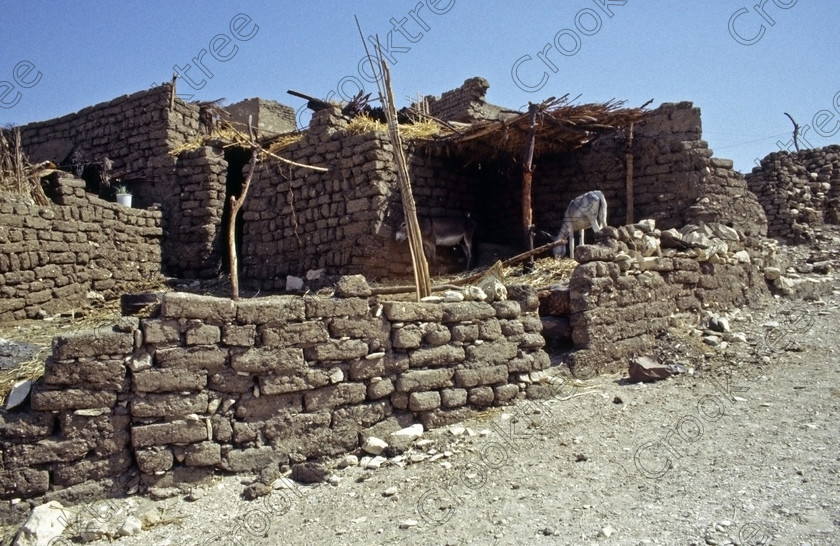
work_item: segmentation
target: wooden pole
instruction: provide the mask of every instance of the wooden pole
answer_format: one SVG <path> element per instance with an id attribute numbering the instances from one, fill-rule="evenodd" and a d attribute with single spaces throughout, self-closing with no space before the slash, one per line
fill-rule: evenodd
<path id="1" fill-rule="evenodd" d="M 792 123 L 794 127 L 793 134 L 793 140 L 796 152 L 800 151 L 798 142 L 799 130 L 799 126 L 794 119 L 788 112 L 783 113 L 789 118 Z"/>
<path id="2" fill-rule="evenodd" d="M 231 195 L 229 198 L 230 206 L 230 213 L 228 225 L 228 234 L 229 263 L 231 286 L 231 299 L 235 301 L 239 300 L 238 265 L 238 260 L 236 247 L 235 234 L 236 217 L 245 200 L 254 174 L 256 169 L 256 165 L 260 150 L 260 146 L 256 142 L 255 136 L 252 126 L 252 119 L 249 114 L 248 125 L 252 148 L 248 174 L 242 186 L 239 197 Z"/>
<path id="3" fill-rule="evenodd" d="M 405 218 L 417 292 L 417 300 L 431 295 L 431 280 L 429 274 L 428 265 L 423 250 L 422 237 L 416 213 L 416 208 L 411 187 L 408 171 L 398 127 L 397 116 L 394 102 L 389 70 L 384 60 L 380 59 L 384 80 L 383 85 L 385 93 L 382 97 L 388 123 L 388 127 L 396 162 L 398 179 Z"/>
<path id="4" fill-rule="evenodd" d="M 532 203 L 533 157 L 534 153 L 536 130 L 536 116 L 538 105 L 529 102 L 529 116 L 530 123 L 528 136 L 524 153 L 522 191 L 522 217 L 524 246 L 527 252 L 533 250 L 534 234 Z M 533 256 L 528 263 L 528 268 L 534 268 Z"/>
<path id="5" fill-rule="evenodd" d="M 634 189 L 633 178 L 634 160 L 632 152 L 632 147 L 634 135 L 633 133 L 634 129 L 633 123 L 631 123 L 628 130 L 628 136 L 625 147 L 626 175 L 626 213 L 625 224 L 630 224 L 634 223 Z"/>

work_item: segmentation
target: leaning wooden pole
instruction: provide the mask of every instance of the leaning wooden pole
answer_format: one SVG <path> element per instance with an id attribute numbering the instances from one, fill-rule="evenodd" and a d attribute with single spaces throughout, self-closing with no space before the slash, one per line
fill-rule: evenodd
<path id="1" fill-rule="evenodd" d="M 625 147 L 626 175 L 626 213 L 625 224 L 630 224 L 634 223 L 634 185 L 633 180 L 634 160 L 632 152 L 632 148 L 634 135 L 634 128 L 632 122 L 628 129 L 628 136 Z"/>
<path id="2" fill-rule="evenodd" d="M 390 77 L 390 72 L 384 60 L 380 59 L 382 70 L 384 92 L 382 96 L 383 106 L 387 117 L 389 134 L 394 152 L 397 168 L 397 173 L 406 225 L 407 229 L 418 300 L 431 295 L 432 291 L 427 261 L 423 252 L 422 236 L 420 230 L 404 152 L 400 136 Z"/>
<path id="3" fill-rule="evenodd" d="M 229 262 L 231 289 L 231 299 L 235 301 L 239 299 L 238 266 L 238 260 L 235 237 L 236 217 L 246 198 L 254 174 L 256 170 L 256 165 L 260 150 L 260 146 L 257 144 L 254 132 L 252 126 L 252 119 L 249 115 L 248 124 L 252 150 L 247 177 L 243 183 L 239 197 L 231 195 L 229 198 L 230 206 L 230 211 L 227 236 L 228 236 Z"/>
<path id="4" fill-rule="evenodd" d="M 522 222 L 524 246 L 526 251 L 533 250 L 534 234 L 532 202 L 533 157 L 534 153 L 536 132 L 536 117 L 538 105 L 530 103 L 529 108 L 530 121 L 529 130 L 524 153 L 522 188 Z M 533 257 L 531 257 L 528 263 L 528 267 L 533 267 L 534 263 Z"/>

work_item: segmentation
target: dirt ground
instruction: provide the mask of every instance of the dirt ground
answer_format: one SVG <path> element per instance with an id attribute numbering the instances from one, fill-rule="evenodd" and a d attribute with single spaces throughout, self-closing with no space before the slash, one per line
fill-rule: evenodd
<path id="1" fill-rule="evenodd" d="M 379 468 L 365 468 L 348 457 L 325 462 L 330 479 L 310 486 L 278 479 L 271 494 L 248 501 L 242 494 L 255 477 L 229 476 L 160 501 L 138 495 L 75 507 L 78 529 L 88 529 L 92 545 L 361 544 L 514 544 L 821 545 L 840 544 L 840 368 L 837 364 L 840 315 L 840 275 L 834 275 L 834 293 L 814 302 L 781 298 L 728 314 L 732 333 L 718 334 L 723 342 L 713 347 L 700 340 L 710 333 L 694 324 L 675 329 L 661 339 L 655 355 L 682 372 L 665 380 L 648 384 L 630 384 L 622 374 L 576 381 L 554 367 L 553 396 L 486 412 L 458 425 L 426 432 L 400 455 L 388 456 Z M 143 522 L 143 530 L 131 536 L 112 537 L 130 515 Z M 60 538 L 55 544 L 75 544 Z"/>

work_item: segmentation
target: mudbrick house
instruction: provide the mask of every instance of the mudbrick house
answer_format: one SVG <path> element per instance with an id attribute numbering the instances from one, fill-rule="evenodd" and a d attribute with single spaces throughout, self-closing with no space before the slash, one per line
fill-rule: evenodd
<path id="1" fill-rule="evenodd" d="M 92 294 L 111 298 L 163 277 L 214 278 L 225 272 L 227 207 L 250 173 L 253 179 L 237 225 L 242 281 L 268 295 L 240 300 L 168 291 L 148 317 L 124 317 L 112 327 L 55 337 L 44 375 L 0 410 L 0 499 L 124 491 L 129 486 L 164 488 L 204 479 L 215 471 L 250 472 L 353 450 L 372 437 L 384 437 L 417 421 L 430 428 L 457 421 L 471 411 L 552 393 L 544 372 L 551 364 L 544 342 L 555 335 L 569 339 L 574 349 L 563 360 L 577 374 L 624 369 L 630 357 L 644 353 L 677 315 L 729 309 L 776 291 L 796 291 L 774 252 L 777 236 L 797 240 L 840 218 L 838 147 L 770 156 L 747 177 L 733 170 L 730 160 L 715 158 L 702 136 L 700 110 L 688 102 L 663 104 L 653 109 L 623 108 L 621 104 L 573 105 L 564 98 L 545 101 L 536 119 L 532 200 L 535 226 L 556 233 L 569 200 L 591 189 L 602 190 L 609 205 L 608 227 L 592 243 L 578 247 L 570 280 L 538 288 L 509 282 L 506 300 L 406 302 L 375 294 L 368 282 L 405 276 L 410 265 L 408 249 L 394 241 L 402 217 L 392 146 L 382 125 L 327 103 L 317 104 L 308 130 L 294 131 L 294 110 L 269 100 L 250 99 L 221 111 L 217 105 L 183 103 L 167 84 L 20 129 L 21 146 L 32 163 L 51 161 L 64 170 L 43 177 L 38 200 L 18 193 L 0 192 L 0 322 L 43 317 L 82 306 Z M 468 215 L 475 220 L 477 248 L 485 260 L 521 251 L 523 150 L 530 116 L 486 103 L 487 81 L 474 77 L 456 89 L 414 104 L 415 128 L 405 127 L 408 163 L 419 216 Z M 337 279 L 329 295 L 283 294 L 288 277 L 320 271 Z M 249 173 L 250 149 L 232 130 L 247 131 L 249 115 L 266 155 Z M 127 186 L 135 198 L 132 209 L 109 201 L 108 187 L 116 183 Z"/>

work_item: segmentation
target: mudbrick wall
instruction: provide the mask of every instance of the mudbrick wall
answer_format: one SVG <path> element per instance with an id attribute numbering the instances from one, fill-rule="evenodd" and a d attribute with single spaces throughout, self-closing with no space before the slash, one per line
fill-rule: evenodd
<path id="1" fill-rule="evenodd" d="M 550 365 L 543 347 L 536 292 L 528 287 L 510 287 L 511 300 L 494 302 L 425 303 L 378 301 L 362 277 L 344 277 L 337 283 L 334 298 L 273 296 L 240 301 L 181 293 L 164 294 L 158 315 L 148 318 L 125 317 L 112 328 L 55 337 L 44 375 L 33 387 L 29 404 L 0 416 L 0 498 L 32 497 L 92 480 L 139 484 L 143 487 L 165 487 L 206 477 L 214 471 L 257 472 L 275 465 L 346 452 L 371 435 L 383 437 L 418 420 L 428 429 L 464 419 L 472 410 L 508 403 L 529 393 L 540 397 L 541 388 L 530 376 Z"/>
<path id="2" fill-rule="evenodd" d="M 82 306 L 92 291 L 107 298 L 114 298 L 138 281 L 161 280 L 161 215 L 159 211 L 132 209 L 104 201 L 84 191 L 85 182 L 68 175 L 53 175 L 47 189 L 58 204 L 43 207 L 35 205 L 29 197 L 7 193 L 0 194 L 0 321 L 40 317 Z"/>
<path id="3" fill-rule="evenodd" d="M 815 230 L 825 223 L 840 224 L 840 146 L 834 145 L 824 148 L 803 150 L 799 152 L 775 152 L 768 155 L 746 177 L 750 190 L 756 194 L 768 218 L 768 236 L 779 237 L 795 242 L 803 242 L 813 239 Z"/>
<path id="4" fill-rule="evenodd" d="M 200 107 L 177 99 L 170 105 L 170 84 L 117 98 L 56 119 L 28 124 L 20 127 L 23 148 L 32 162 L 50 160 L 60 165 L 73 151 L 82 167 L 99 168 L 106 157 L 112 161 L 112 172 L 121 174 L 117 183 L 126 185 L 133 196 L 133 207 L 142 209 L 158 202 L 163 213 L 163 258 L 167 272 L 173 275 L 192 276 L 214 267 L 206 265 L 206 249 L 215 236 L 215 226 L 207 226 L 206 240 L 194 241 L 199 231 L 194 224 L 193 206 L 196 202 L 194 192 L 213 192 L 217 172 L 214 164 L 207 163 L 207 172 L 200 172 L 198 159 L 191 155 L 179 160 L 170 155 L 171 151 L 207 132 L 200 122 Z M 207 207 L 198 204 L 198 214 L 207 213 Z M 208 187 L 197 188 L 206 177 Z"/>
<path id="5" fill-rule="evenodd" d="M 664 333 L 678 314 L 697 314 L 703 310 L 724 311 L 750 303 L 769 295 L 763 268 L 777 265 L 774 242 L 758 240 L 745 236 L 743 232 L 718 223 L 685 226 L 679 231 L 673 228 L 663 231 L 656 229 L 653 221 L 645 220 L 636 224 L 602 230 L 597 244 L 576 247 L 576 257 L 580 264 L 575 269 L 567 287 L 562 287 L 544 298 L 542 313 L 569 317 L 572 341 L 576 350 L 570 356 L 569 366 L 578 373 L 586 368 L 586 374 L 625 371 L 629 357 L 640 355 L 651 349 L 657 335 Z"/>
<path id="6" fill-rule="evenodd" d="M 466 80 L 461 87 L 445 92 L 439 97 L 429 95 L 423 98 L 428 108 L 428 113 L 439 119 L 463 122 L 469 122 L 483 118 L 489 118 L 494 119 L 498 116 L 502 109 L 485 101 L 485 96 L 490 84 L 485 78 L 475 77 Z"/>
<path id="7" fill-rule="evenodd" d="M 767 225 L 764 213 L 755 196 L 749 191 L 742 175 L 732 169 L 732 160 L 714 158 L 706 142 L 702 140 L 700 109 L 687 102 L 664 104 L 652 111 L 634 127 L 633 147 L 634 219 L 653 218 L 661 228 L 679 227 L 688 223 L 707 222 L 731 223 L 752 235 L 766 235 Z M 626 134 L 601 139 L 579 151 L 541 160 L 535 172 L 533 191 L 534 217 L 539 229 L 559 231 L 568 202 L 578 195 L 594 189 L 602 190 L 607 200 L 609 213 L 608 223 L 615 226 L 626 224 L 626 170 L 625 156 Z M 514 187 L 508 194 L 510 203 L 508 215 L 516 215 L 520 200 Z"/>

